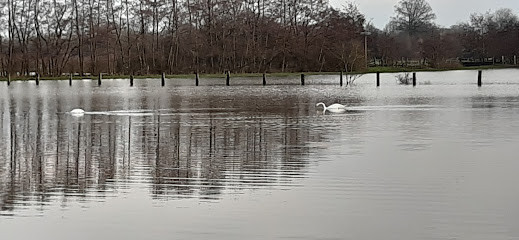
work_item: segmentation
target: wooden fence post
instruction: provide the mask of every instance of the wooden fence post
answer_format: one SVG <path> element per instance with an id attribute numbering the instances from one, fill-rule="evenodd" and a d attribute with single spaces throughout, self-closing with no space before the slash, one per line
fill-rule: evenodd
<path id="1" fill-rule="evenodd" d="M 340 86 L 343 86 L 343 73 L 341 70 L 340 75 Z"/>
<path id="2" fill-rule="evenodd" d="M 226 86 L 230 86 L 230 71 L 226 71 Z"/>
<path id="3" fill-rule="evenodd" d="M 478 83 L 477 81 L 478 87 L 480 87 L 482 86 L 482 70 L 478 70 Z"/>
<path id="4" fill-rule="evenodd" d="M 195 86 L 199 86 L 199 75 L 197 71 L 195 74 Z"/>
<path id="5" fill-rule="evenodd" d="M 73 78 L 71 73 L 70 75 L 69 73 L 69 86 L 72 86 L 72 78 Z"/>
<path id="6" fill-rule="evenodd" d="M 164 87 L 165 85 L 165 74 L 163 71 L 161 78 L 161 86 Z"/>
<path id="7" fill-rule="evenodd" d="M 130 75 L 130 87 L 133 87 L 134 83 L 134 76 L 132 75 Z"/>
<path id="8" fill-rule="evenodd" d="M 39 73 L 36 73 L 36 85 L 38 86 L 40 81 L 40 77 Z"/>
<path id="9" fill-rule="evenodd" d="M 376 86 L 379 87 L 380 85 L 380 72 L 377 72 L 376 75 Z"/>
<path id="10" fill-rule="evenodd" d="M 262 83 L 264 87 L 266 84 L 266 75 L 267 74 L 263 73 L 262 78 Z"/>
<path id="11" fill-rule="evenodd" d="M 99 73 L 98 78 L 98 86 L 101 86 L 102 77 L 102 73 Z"/>
<path id="12" fill-rule="evenodd" d="M 416 86 L 416 72 L 413 72 L 413 86 Z"/>
<path id="13" fill-rule="evenodd" d="M 301 85 L 304 86 L 305 84 L 305 75 L 303 74 L 301 74 Z"/>

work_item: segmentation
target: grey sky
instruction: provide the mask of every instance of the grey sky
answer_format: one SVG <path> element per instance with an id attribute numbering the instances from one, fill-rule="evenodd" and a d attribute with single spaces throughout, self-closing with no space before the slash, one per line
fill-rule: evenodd
<path id="1" fill-rule="evenodd" d="M 519 15 L 519 0 L 428 0 L 428 1 L 437 17 L 435 22 L 441 26 L 446 27 L 468 20 L 471 13 L 484 13 L 490 10 L 494 11 L 501 8 L 511 8 L 515 14 Z M 354 0 L 353 2 L 357 4 L 363 14 L 365 14 L 367 20 L 372 22 L 377 28 L 383 29 L 385 25 L 389 22 L 390 17 L 394 15 L 394 7 L 400 0 Z M 335 7 L 341 7 L 345 4 L 346 0 L 329 0 L 331 5 Z"/>

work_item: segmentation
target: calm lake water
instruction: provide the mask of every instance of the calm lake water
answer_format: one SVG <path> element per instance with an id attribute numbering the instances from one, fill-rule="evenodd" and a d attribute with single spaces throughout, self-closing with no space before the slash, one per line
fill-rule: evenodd
<path id="1" fill-rule="evenodd" d="M 75 81 L 71 88 L 66 81 L 44 81 L 38 86 L 33 82 L 0 83 L 0 239 L 352 239 L 493 239 L 519 239 L 519 193 L 517 186 L 519 179 L 519 70 L 483 71 L 483 88 L 476 87 L 477 71 L 418 73 L 418 87 L 398 85 L 393 74 L 382 74 L 381 88 L 375 88 L 375 75 L 364 75 L 349 87 L 338 87 L 338 76 L 307 76 L 307 86 L 298 86 L 299 78 L 267 79 L 269 86 L 261 86 L 261 78 L 233 79 L 227 88 L 224 79 L 201 79 L 201 86 L 195 87 L 193 79 L 170 79 L 162 89 L 159 79 L 135 80 L 135 87 L 129 87 L 129 80 L 105 80 L 99 88 L 96 81 Z M 345 104 L 351 108 L 343 114 L 324 113 L 314 105 L 319 102 Z M 82 118 L 65 113 L 75 108 L 82 108 L 89 112 Z"/>

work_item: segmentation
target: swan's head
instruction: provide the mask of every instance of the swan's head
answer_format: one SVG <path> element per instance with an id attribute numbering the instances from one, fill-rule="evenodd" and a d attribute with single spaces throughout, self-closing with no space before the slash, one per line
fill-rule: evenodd
<path id="1" fill-rule="evenodd" d="M 70 114 L 75 117 L 80 117 L 84 115 L 85 111 L 82 109 L 72 109 L 74 110 L 70 111 Z"/>
<path id="2" fill-rule="evenodd" d="M 317 107 L 321 105 L 323 105 L 323 108 L 326 108 L 326 105 L 324 103 L 320 102 L 316 104 Z"/>

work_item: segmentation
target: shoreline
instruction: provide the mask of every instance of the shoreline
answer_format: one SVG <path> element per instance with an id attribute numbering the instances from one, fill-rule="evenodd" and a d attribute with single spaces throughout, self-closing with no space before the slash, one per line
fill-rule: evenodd
<path id="1" fill-rule="evenodd" d="M 519 69 L 519 65 L 490 65 L 486 66 L 457 67 L 451 68 L 428 68 L 396 67 L 371 67 L 364 71 L 356 72 L 343 72 L 344 75 L 358 75 L 378 73 L 385 73 L 428 72 L 456 71 L 465 70 L 488 70 L 511 69 Z M 300 76 L 301 74 L 310 75 L 337 75 L 341 72 L 337 71 L 338 72 L 283 72 L 265 73 L 265 76 L 270 77 L 291 77 Z M 164 78 L 175 79 L 194 79 L 196 75 L 194 74 L 166 74 Z M 238 73 L 234 74 L 232 72 L 229 76 L 234 77 L 249 78 L 258 77 L 262 77 L 264 73 Z M 199 74 L 199 78 L 217 78 L 226 79 L 226 73 L 211 73 L 209 74 Z M 134 75 L 133 79 L 159 79 L 163 76 L 159 74 L 153 74 L 149 75 Z M 43 76 L 39 79 L 40 81 L 61 80 L 70 80 L 70 76 L 48 77 Z M 102 74 L 102 79 L 129 79 L 131 75 L 106 75 Z M 11 77 L 11 81 L 32 81 L 36 80 L 36 76 L 23 76 L 19 77 Z M 98 76 L 73 76 L 71 80 L 97 80 Z M 8 81 L 7 77 L 0 77 L 0 82 Z"/>

